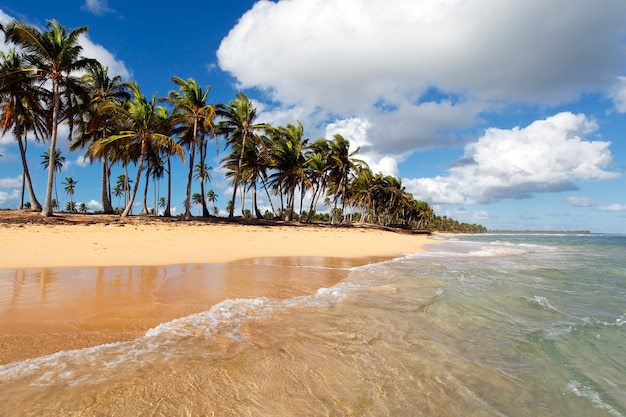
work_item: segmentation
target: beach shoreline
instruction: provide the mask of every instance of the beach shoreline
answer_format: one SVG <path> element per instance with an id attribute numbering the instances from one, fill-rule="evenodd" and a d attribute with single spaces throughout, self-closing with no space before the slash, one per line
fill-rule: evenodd
<path id="1" fill-rule="evenodd" d="M 0 320 L 0 365 L 57 352 L 131 340 L 141 337 L 148 329 L 173 319 L 208 310 L 216 304 L 227 299 L 265 297 L 271 299 L 283 299 L 315 293 L 319 288 L 332 286 L 346 277 L 350 268 L 425 250 L 426 245 L 437 243 L 426 235 L 391 231 L 376 227 L 332 227 L 282 224 L 278 225 L 194 220 L 190 222 L 137 216 L 121 222 L 118 216 L 64 214 L 45 219 L 33 212 L 0 211 L 0 293 L 2 314 Z"/>

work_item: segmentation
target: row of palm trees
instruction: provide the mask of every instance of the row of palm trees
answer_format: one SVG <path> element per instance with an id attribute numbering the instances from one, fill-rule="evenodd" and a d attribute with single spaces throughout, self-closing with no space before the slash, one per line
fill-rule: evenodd
<path id="1" fill-rule="evenodd" d="M 429 204 L 415 200 L 403 187 L 399 178 L 373 173 L 365 163 L 355 158 L 358 149 L 351 152 L 349 141 L 339 134 L 311 142 L 305 138 L 301 122 L 275 127 L 257 121 L 257 110 L 244 93 L 239 93 L 229 104 L 208 104 L 209 87 L 202 89 L 193 79 L 171 78 L 177 89 L 170 91 L 167 97 L 145 97 L 138 84 L 109 76 L 108 70 L 95 60 L 82 57 L 78 37 L 88 31 L 85 26 L 68 31 L 52 19 L 43 32 L 18 20 L 1 27 L 7 41 L 20 48 L 20 52 L 12 50 L 0 56 L 0 96 L 2 107 L 0 121 L 4 133 L 11 130 L 19 145 L 22 160 L 24 181 L 29 193 L 31 207 L 46 216 L 52 216 L 52 186 L 54 182 L 58 128 L 61 123 L 69 124 L 72 151 L 82 150 L 89 161 L 102 163 L 102 206 L 105 213 L 113 213 L 111 174 L 112 167 L 118 163 L 124 170 L 116 185 L 128 193 L 122 218 L 130 214 L 144 176 L 143 214 L 148 214 L 147 197 L 149 184 L 167 175 L 167 195 L 162 206 L 164 216 L 171 216 L 171 158 L 179 158 L 188 165 L 184 219 L 191 219 L 191 202 L 202 205 L 202 216 L 210 216 L 205 187 L 211 176 L 206 160 L 209 142 L 224 138 L 228 152 L 221 162 L 232 185 L 232 198 L 228 205 L 228 215 L 233 218 L 239 192 L 243 215 L 246 197 L 252 200 L 252 214 L 258 218 L 265 216 L 259 208 L 257 194 L 262 189 L 271 208 L 271 217 L 290 221 L 295 217 L 308 222 L 313 221 L 320 201 L 331 207 L 330 221 L 334 223 L 348 220 L 426 229 L 435 216 Z M 37 140 L 49 139 L 47 190 L 43 207 L 37 201 L 30 178 L 26 157 L 26 144 L 29 133 Z M 194 180 L 199 181 L 201 193 L 191 193 Z M 132 164 L 136 167 L 135 179 L 131 181 L 128 170 Z M 308 195 L 308 210 L 303 209 Z"/>

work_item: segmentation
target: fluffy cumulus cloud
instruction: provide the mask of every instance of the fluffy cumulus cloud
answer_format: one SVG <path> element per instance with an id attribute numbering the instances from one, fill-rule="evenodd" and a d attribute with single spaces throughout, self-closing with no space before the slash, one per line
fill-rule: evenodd
<path id="1" fill-rule="evenodd" d="M 257 88 L 269 93 L 272 99 L 290 109 L 298 108 L 306 129 L 322 125 L 329 119 L 334 123 L 358 118 L 369 123 L 366 139 L 347 138 L 363 142 L 361 154 L 380 162 L 385 159 L 390 168 L 411 153 L 434 146 L 449 145 L 458 140 L 455 132 L 474 127 L 484 113 L 509 103 L 552 104 L 574 99 L 586 91 L 608 91 L 615 82 L 620 56 L 624 56 L 623 37 L 626 30 L 626 2 L 619 0 L 527 0 L 487 0 L 479 2 L 467 0 L 301 0 L 279 1 L 260 0 L 245 14 L 222 42 L 217 54 L 220 68 L 232 74 L 242 88 Z"/>
<path id="2" fill-rule="evenodd" d="M 620 174 L 610 170 L 612 156 L 609 148 L 610 142 L 584 140 L 597 129 L 597 125 L 584 116 L 565 112 L 533 123 L 526 127 L 507 130 L 491 128 L 477 141 L 466 146 L 463 158 L 448 170 L 448 175 L 431 178 L 407 179 L 404 184 L 419 199 L 437 203 L 461 204 L 490 203 L 509 198 L 527 198 L 536 193 L 576 190 L 574 180 L 604 180 L 618 178 Z M 573 203 L 586 204 L 581 199 Z"/>

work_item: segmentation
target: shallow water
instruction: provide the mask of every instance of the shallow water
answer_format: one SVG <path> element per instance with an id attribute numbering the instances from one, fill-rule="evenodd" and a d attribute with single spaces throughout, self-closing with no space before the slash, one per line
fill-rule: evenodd
<path id="1" fill-rule="evenodd" d="M 315 293 L 273 301 L 266 298 L 229 299 L 207 310 L 157 326 L 136 340 L 56 354 L 0 366 L 0 415 L 90 415 L 343 416 L 626 416 L 626 268 L 624 236 L 489 235 L 459 238 L 431 247 L 432 251 L 351 269 L 343 281 Z M 305 279 L 311 268 L 288 266 L 278 272 Z"/>

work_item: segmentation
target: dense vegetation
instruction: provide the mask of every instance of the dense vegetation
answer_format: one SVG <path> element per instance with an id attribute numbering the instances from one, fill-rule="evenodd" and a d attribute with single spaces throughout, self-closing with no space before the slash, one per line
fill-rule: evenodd
<path id="1" fill-rule="evenodd" d="M 188 165 L 184 219 L 191 219 L 191 204 L 201 205 L 204 218 L 211 215 L 207 203 L 214 203 L 217 197 L 213 190 L 205 190 L 212 169 L 206 164 L 208 143 L 223 137 L 227 152 L 221 163 L 234 189 L 227 209 L 229 217 L 233 217 L 239 196 L 242 215 L 291 221 L 365 222 L 389 226 L 459 232 L 484 232 L 483 226 L 462 224 L 448 218 L 436 216 L 428 203 L 415 200 L 403 187 L 400 179 L 374 172 L 355 156 L 359 149 L 350 152 L 350 142 L 340 134 L 311 141 L 305 137 L 301 122 L 275 127 L 256 121 L 256 110 L 245 94 L 240 93 L 228 104 L 208 104 L 209 89 L 200 87 L 193 79 L 171 78 L 178 90 L 172 90 L 167 97 L 145 97 L 137 83 L 124 82 L 118 77 L 111 77 L 99 62 L 82 57 L 77 38 L 88 30 L 82 27 L 69 31 L 52 20 L 43 32 L 18 20 L 1 27 L 8 43 L 20 47 L 0 56 L 0 80 L 1 120 L 3 133 L 11 132 L 18 143 L 22 159 L 24 186 L 28 191 L 31 203 L 20 203 L 51 217 L 58 204 L 54 178 L 62 164 L 63 158 L 57 148 L 58 125 L 69 124 L 72 150 L 83 152 L 90 161 L 102 163 L 101 201 L 103 213 L 114 213 L 113 196 L 124 197 L 124 208 L 119 210 L 123 217 L 130 214 L 143 182 L 143 214 L 149 214 L 147 199 L 149 184 L 167 176 L 167 197 L 162 197 L 158 202 L 164 216 L 171 216 L 171 183 L 171 163 L 172 158 L 179 158 Z M 42 164 L 49 170 L 44 205 L 39 204 L 33 189 L 26 157 L 26 144 L 29 135 L 37 140 L 49 140 L 49 149 Z M 70 177 L 62 183 L 70 198 L 65 211 L 88 211 L 83 203 L 76 204 L 72 199 L 77 181 Z M 272 208 L 262 213 L 257 203 L 257 192 L 263 192 Z M 111 180 L 112 168 L 116 164 L 124 170 L 113 187 Z M 191 193 L 194 181 L 200 184 L 201 193 Z M 247 195 L 252 201 L 252 209 L 245 209 L 244 202 Z M 330 209 L 327 213 L 318 213 L 319 203 Z M 129 166 L 137 167 L 133 180 L 128 173 Z"/>

